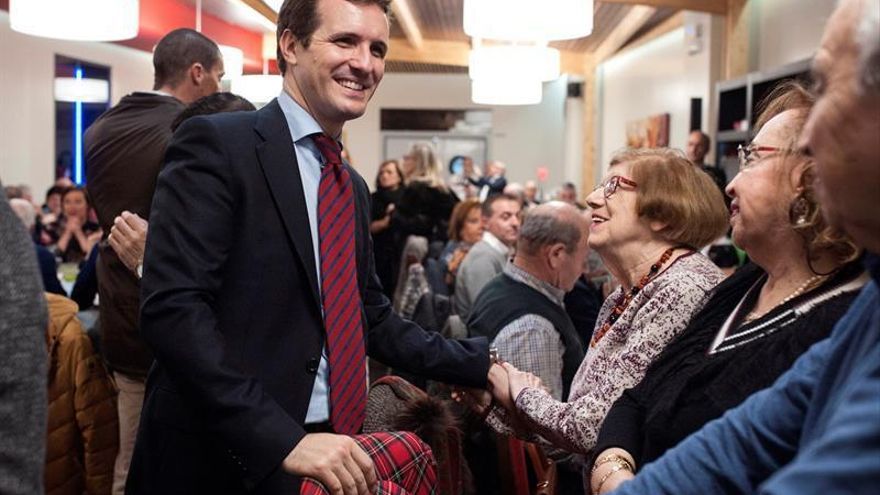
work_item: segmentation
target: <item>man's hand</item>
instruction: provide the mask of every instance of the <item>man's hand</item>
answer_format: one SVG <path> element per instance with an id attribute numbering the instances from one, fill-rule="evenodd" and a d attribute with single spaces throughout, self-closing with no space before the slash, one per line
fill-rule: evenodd
<path id="1" fill-rule="evenodd" d="M 283 461 L 283 467 L 287 472 L 302 477 L 310 477 L 320 482 L 333 495 L 368 495 L 376 492 L 378 482 L 375 468 L 371 459 L 350 436 L 317 433 L 306 435 Z"/>
<path id="2" fill-rule="evenodd" d="M 498 364 L 492 364 L 489 370 L 488 378 L 490 387 L 490 391 L 497 402 L 510 412 L 516 412 L 509 391 L 508 373 L 505 368 Z"/>
<path id="3" fill-rule="evenodd" d="M 136 214 L 124 210 L 120 215 L 116 217 L 108 239 L 109 243 L 120 259 L 130 270 L 135 271 L 138 263 L 142 262 L 144 254 L 148 226 L 148 222 L 143 219 Z"/>

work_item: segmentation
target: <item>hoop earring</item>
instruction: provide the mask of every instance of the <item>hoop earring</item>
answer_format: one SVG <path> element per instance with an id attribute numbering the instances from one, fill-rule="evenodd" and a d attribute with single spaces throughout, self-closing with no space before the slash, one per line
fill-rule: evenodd
<path id="1" fill-rule="evenodd" d="M 803 194 L 802 194 L 795 198 L 792 202 L 789 209 L 789 216 L 790 222 L 793 226 L 798 227 L 805 225 L 811 215 L 813 209 L 812 205 Z"/>

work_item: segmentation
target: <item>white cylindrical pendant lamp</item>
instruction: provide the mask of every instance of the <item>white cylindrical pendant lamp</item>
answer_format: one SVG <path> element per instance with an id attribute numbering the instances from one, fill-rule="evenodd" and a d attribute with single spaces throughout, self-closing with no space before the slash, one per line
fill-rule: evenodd
<path id="1" fill-rule="evenodd" d="M 477 104 L 496 105 L 529 105 L 541 103 L 543 86 L 541 81 L 534 79 L 478 79 L 471 82 L 472 101 Z"/>
<path id="2" fill-rule="evenodd" d="M 79 41 L 114 41 L 134 38 L 138 35 L 139 17 L 139 0 L 10 0 L 10 25 L 13 30 L 26 34 L 43 37 Z"/>
<path id="3" fill-rule="evenodd" d="M 464 0 L 463 25 L 466 35 L 477 38 L 519 41 L 538 40 L 552 41 L 578 38 L 588 36 L 593 30 L 593 0 L 543 0 L 539 2 L 532 0 Z"/>

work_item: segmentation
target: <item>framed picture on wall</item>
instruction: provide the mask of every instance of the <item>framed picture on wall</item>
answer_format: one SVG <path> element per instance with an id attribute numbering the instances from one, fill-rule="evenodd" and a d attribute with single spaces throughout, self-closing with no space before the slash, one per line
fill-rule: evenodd
<path id="1" fill-rule="evenodd" d="M 670 113 L 664 113 L 628 122 L 626 130 L 627 142 L 627 147 L 632 148 L 650 148 L 667 147 L 669 144 L 669 133 Z"/>

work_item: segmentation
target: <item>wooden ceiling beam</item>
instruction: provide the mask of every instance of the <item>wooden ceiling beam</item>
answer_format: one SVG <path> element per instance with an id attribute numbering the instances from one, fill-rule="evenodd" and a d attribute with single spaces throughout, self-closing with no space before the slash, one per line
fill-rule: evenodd
<path id="1" fill-rule="evenodd" d="M 684 26 L 684 13 L 679 11 L 648 31 L 643 35 L 629 43 L 617 52 L 617 54 L 622 54 L 644 45 L 668 33 Z"/>
<path id="2" fill-rule="evenodd" d="M 240 0 L 246 5 L 255 11 L 260 14 L 271 22 L 277 24 L 277 13 L 262 0 Z"/>
<path id="3" fill-rule="evenodd" d="M 727 15 L 727 0 L 600 0 L 604 3 L 611 3 L 641 5 L 658 8 L 664 7 L 667 8 L 672 8 L 680 10 L 689 10 L 722 15 Z"/>
<path id="4" fill-rule="evenodd" d="M 394 61 L 461 66 L 468 66 L 468 58 L 470 47 L 468 42 L 435 40 L 423 39 L 421 49 L 414 48 L 406 38 L 390 38 L 387 60 Z"/>
<path id="5" fill-rule="evenodd" d="M 391 6 L 395 21 L 399 24 L 405 35 L 410 45 L 417 50 L 423 49 L 424 42 L 422 34 L 418 24 L 412 13 L 408 0 L 393 0 Z"/>
<path id="6" fill-rule="evenodd" d="M 635 33 L 639 31 L 653 15 L 656 11 L 656 8 L 640 5 L 634 5 L 613 30 L 591 54 L 596 64 L 600 63 L 617 52 Z"/>

